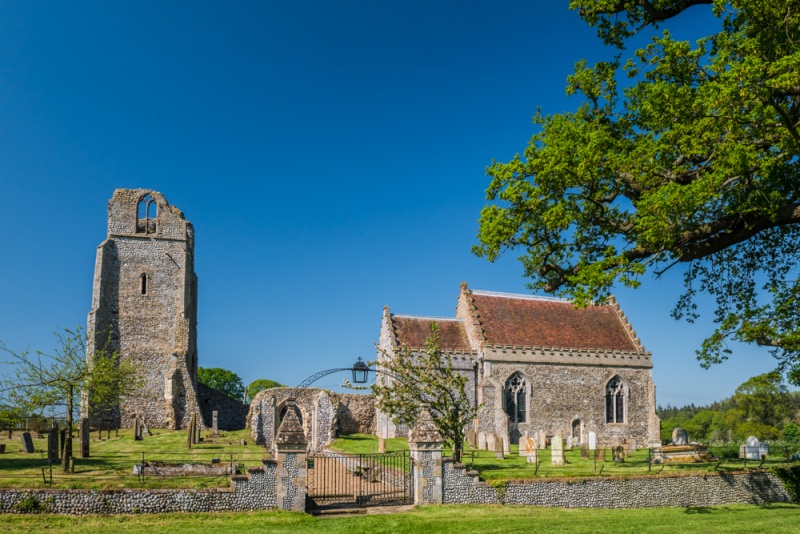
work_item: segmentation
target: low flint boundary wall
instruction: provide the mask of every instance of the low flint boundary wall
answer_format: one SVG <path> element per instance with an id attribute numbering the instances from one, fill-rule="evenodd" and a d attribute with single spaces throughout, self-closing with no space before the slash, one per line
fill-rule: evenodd
<path id="1" fill-rule="evenodd" d="M 232 476 L 230 488 L 215 488 L 199 490 L 183 489 L 149 489 L 95 490 L 0 489 L 0 513 L 27 513 L 40 512 L 75 515 L 96 514 L 128 514 L 145 513 L 244 511 L 276 509 L 276 498 L 277 464 L 273 461 L 265 461 L 262 468 L 249 468 L 247 476 Z"/>
<path id="2" fill-rule="evenodd" d="M 465 466 L 444 458 L 443 463 L 443 504 L 505 504 L 559 507 L 615 508 L 689 507 L 737 504 L 761 504 L 771 502 L 790 502 L 790 497 L 779 478 L 771 473 L 763 471 L 731 474 L 708 473 L 703 475 L 681 476 L 657 476 L 619 478 L 615 477 L 514 481 L 493 485 L 479 480 L 477 472 L 467 471 Z"/>

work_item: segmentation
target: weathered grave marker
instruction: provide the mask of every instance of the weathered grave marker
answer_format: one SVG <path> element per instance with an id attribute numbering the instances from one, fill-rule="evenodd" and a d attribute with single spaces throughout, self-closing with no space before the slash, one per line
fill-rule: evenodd
<path id="1" fill-rule="evenodd" d="M 30 432 L 23 432 L 21 436 L 22 447 L 24 452 L 29 453 L 34 453 L 35 451 L 32 438 Z"/>
<path id="2" fill-rule="evenodd" d="M 218 423 L 218 412 L 219 411 L 216 410 L 212 411 L 212 436 L 218 436 L 219 434 Z"/>
<path id="3" fill-rule="evenodd" d="M 589 449 L 592 450 L 596 450 L 597 446 L 597 436 L 595 432 L 589 432 L 588 436 L 589 440 Z"/>
<path id="4" fill-rule="evenodd" d="M 59 453 L 59 436 L 57 427 L 54 425 L 48 435 L 47 444 L 47 453 L 48 463 L 53 464 L 58 463 L 60 458 Z"/>
<path id="5" fill-rule="evenodd" d="M 142 441 L 143 439 L 142 431 L 141 426 L 140 420 L 138 414 L 137 414 L 134 419 L 134 437 L 135 441 Z"/>
<path id="6" fill-rule="evenodd" d="M 612 448 L 612 461 L 615 463 L 624 463 L 625 453 L 624 446 L 619 445 Z"/>
<path id="7" fill-rule="evenodd" d="M 551 438 L 551 465 L 564 465 L 565 463 L 563 444 L 562 436 L 556 435 Z"/>
<path id="8" fill-rule="evenodd" d="M 686 431 L 680 427 L 676 427 L 672 433 L 672 445 L 688 445 L 688 439 Z"/>
<path id="9" fill-rule="evenodd" d="M 580 448 L 581 452 L 581 458 L 585 459 L 589 459 L 589 446 L 587 443 L 583 443 Z"/>

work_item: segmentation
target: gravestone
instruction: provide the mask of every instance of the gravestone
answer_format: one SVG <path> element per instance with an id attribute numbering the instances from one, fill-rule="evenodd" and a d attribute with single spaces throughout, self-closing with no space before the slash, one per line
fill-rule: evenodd
<path id="1" fill-rule="evenodd" d="M 475 447 L 476 449 L 476 433 L 472 430 L 468 430 L 466 436 L 466 440 L 470 447 L 474 449 Z"/>
<path id="2" fill-rule="evenodd" d="M 627 451 L 630 452 L 635 452 L 636 448 L 636 442 L 633 438 L 628 441 L 627 447 Z"/>
<path id="3" fill-rule="evenodd" d="M 486 449 L 489 451 L 494 452 L 495 450 L 495 444 L 496 438 L 495 434 L 489 432 L 486 436 Z"/>
<path id="4" fill-rule="evenodd" d="M 481 431 L 482 432 L 478 432 L 477 439 L 477 448 L 481 450 L 487 450 L 488 448 L 487 444 L 487 440 L 485 432 Z"/>
<path id="5" fill-rule="evenodd" d="M 532 437 L 528 436 L 527 431 L 520 440 L 520 455 L 527 456 L 527 463 L 537 463 L 538 457 L 538 452 L 536 444 L 536 440 Z"/>
<path id="6" fill-rule="evenodd" d="M 134 437 L 135 441 L 142 441 L 143 439 L 142 429 L 140 420 L 138 415 L 136 415 L 134 421 Z"/>
<path id="7" fill-rule="evenodd" d="M 150 431 L 148 426 L 144 418 L 142 418 L 141 422 L 140 422 L 142 430 L 142 438 L 145 434 L 152 437 L 152 432 Z"/>
<path id="8" fill-rule="evenodd" d="M 581 452 L 581 458 L 585 459 L 589 459 L 589 446 L 587 443 L 583 443 L 580 448 Z"/>
<path id="9" fill-rule="evenodd" d="M 541 450 L 546 449 L 547 444 L 546 441 L 546 434 L 543 429 L 542 431 L 541 428 L 538 433 L 538 446 L 537 448 Z"/>
<path id="10" fill-rule="evenodd" d="M 595 432 L 589 432 L 588 437 L 588 442 L 589 450 L 596 450 L 597 446 L 597 437 Z"/>
<path id="11" fill-rule="evenodd" d="M 219 434 L 218 427 L 218 412 L 219 411 L 216 410 L 212 411 L 212 436 L 216 436 Z"/>
<path id="12" fill-rule="evenodd" d="M 612 447 L 612 461 L 615 463 L 623 463 L 625 456 L 625 450 L 623 446 L 619 445 Z"/>
<path id="13" fill-rule="evenodd" d="M 760 451 L 760 444 L 758 439 L 754 436 L 748 437 L 744 446 L 740 448 L 740 457 L 745 459 L 756 460 L 761 460 Z"/>
<path id="14" fill-rule="evenodd" d="M 23 432 L 21 436 L 22 447 L 24 452 L 29 453 L 34 453 L 35 451 L 31 434 L 30 432 Z"/>
<path id="15" fill-rule="evenodd" d="M 507 433 L 500 436 L 504 455 L 509 455 L 510 453 L 510 437 Z"/>
<path id="16" fill-rule="evenodd" d="M 673 430 L 672 437 L 672 445 L 676 446 L 679 445 L 688 445 L 688 439 L 686 431 L 681 427 L 677 427 Z"/>
<path id="17" fill-rule="evenodd" d="M 378 441 L 378 452 L 382 454 L 386 452 L 386 447 L 385 438 L 379 436 Z"/>
<path id="18" fill-rule="evenodd" d="M 79 426 L 79 439 L 80 437 L 79 456 L 81 458 L 90 458 L 90 427 L 88 418 L 81 418 Z"/>
<path id="19" fill-rule="evenodd" d="M 557 435 L 551 439 L 551 465 L 564 465 L 565 463 L 563 446 L 563 442 L 561 436 Z"/>
<path id="20" fill-rule="evenodd" d="M 59 437 L 57 428 L 54 426 L 51 430 L 48 435 L 47 444 L 47 456 L 49 464 L 54 464 L 59 462 Z"/>
<path id="21" fill-rule="evenodd" d="M 570 434 L 566 439 L 566 448 L 567 450 L 571 450 L 573 447 L 573 438 Z"/>
<path id="22" fill-rule="evenodd" d="M 195 443 L 198 443 L 203 441 L 202 437 L 201 436 L 202 425 L 201 421 L 199 417 L 198 418 L 196 412 L 195 415 Z"/>
<path id="23" fill-rule="evenodd" d="M 495 436 L 495 446 L 494 450 L 496 459 L 504 459 L 505 455 L 504 454 L 504 447 L 502 438 L 499 436 Z"/>

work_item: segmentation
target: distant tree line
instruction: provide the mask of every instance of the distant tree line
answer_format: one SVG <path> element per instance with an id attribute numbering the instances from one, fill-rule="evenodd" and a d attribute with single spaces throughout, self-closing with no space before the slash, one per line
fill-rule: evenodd
<path id="1" fill-rule="evenodd" d="M 780 373 L 772 372 L 750 378 L 738 387 L 732 397 L 704 406 L 698 406 L 691 404 L 680 407 L 666 406 L 657 406 L 657 414 L 661 419 L 661 442 L 670 442 L 673 430 L 677 427 L 683 427 L 692 441 L 716 444 L 740 442 L 753 435 L 762 440 L 783 440 L 789 443 L 800 443 L 800 391 L 789 392 Z"/>

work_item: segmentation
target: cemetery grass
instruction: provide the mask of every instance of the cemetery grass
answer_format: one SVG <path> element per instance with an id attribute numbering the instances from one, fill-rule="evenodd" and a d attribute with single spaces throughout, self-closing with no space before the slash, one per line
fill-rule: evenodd
<path id="1" fill-rule="evenodd" d="M 50 515 L 28 516 L 10 515 L 2 517 L 3 530 L 24 533 L 38 533 L 46 529 L 54 529 L 63 534 L 118 530 L 134 533 L 157 531 L 162 534 L 177 532 L 234 532 L 240 534 L 253 532 L 330 533 L 345 533 L 362 532 L 396 534 L 425 532 L 448 533 L 481 532 L 485 534 L 498 533 L 561 532 L 582 533 L 607 532 L 621 533 L 664 532 L 708 532 L 721 533 L 756 532 L 785 533 L 796 532 L 800 519 L 800 506 L 788 504 L 776 504 L 769 506 L 744 505 L 690 508 L 620 509 L 568 509 L 519 506 L 466 505 L 430 506 L 394 514 L 323 518 L 289 512 L 267 512 L 98 516 L 71 517 Z"/>
<path id="2" fill-rule="evenodd" d="M 606 461 L 600 455 L 597 460 L 581 458 L 580 449 L 564 450 L 567 465 L 555 466 L 551 464 L 551 453 L 549 449 L 539 451 L 539 466 L 527 463 L 527 457 L 518 455 L 518 445 L 511 445 L 509 454 L 503 459 L 496 458 L 495 453 L 466 447 L 462 459 L 467 468 L 477 470 L 482 480 L 489 481 L 502 481 L 538 478 L 556 478 L 610 476 L 662 476 L 716 472 L 724 473 L 739 472 L 758 468 L 761 462 L 751 460 L 746 462 L 740 459 L 725 459 L 721 462 L 676 464 L 649 464 L 649 449 L 639 449 L 627 455 L 623 463 L 611 463 L 611 451 L 607 450 L 605 454 Z M 378 437 L 361 434 L 348 436 L 342 436 L 330 444 L 330 449 L 349 454 L 360 454 L 378 451 Z M 408 441 L 404 438 L 386 439 L 386 452 L 408 450 Z M 788 464 L 781 458 L 773 457 L 765 461 L 761 468 L 784 467 Z M 452 454 L 452 449 L 445 448 L 443 453 L 446 457 Z"/>
<path id="3" fill-rule="evenodd" d="M 145 436 L 143 441 L 134 441 L 132 429 L 120 429 L 117 436 L 112 430 L 109 438 L 104 430 L 101 440 L 96 431 L 91 434 L 90 457 L 83 459 L 76 457 L 74 473 L 62 473 L 58 464 L 52 466 L 52 484 L 50 480 L 51 471 L 46 458 L 47 439 L 34 439 L 35 453 L 23 453 L 18 431 L 14 433 L 14 439 L 0 439 L 0 444 L 6 444 L 6 454 L 0 455 L 0 488 L 107 489 L 130 488 L 188 488 L 229 487 L 229 476 L 146 476 L 141 479 L 133 474 L 133 466 L 142 462 L 161 462 L 165 464 L 210 463 L 213 458 L 219 458 L 221 463 L 228 465 L 232 462 L 238 466 L 241 473 L 247 466 L 261 466 L 261 460 L 270 455 L 265 449 L 252 443 L 249 430 L 222 432 L 223 436 L 214 438 L 205 437 L 203 442 L 187 447 L 187 432 L 183 430 L 152 429 L 153 436 Z M 77 452 L 78 442 L 74 437 L 73 450 Z M 246 440 L 248 445 L 241 445 L 240 440 Z"/>

